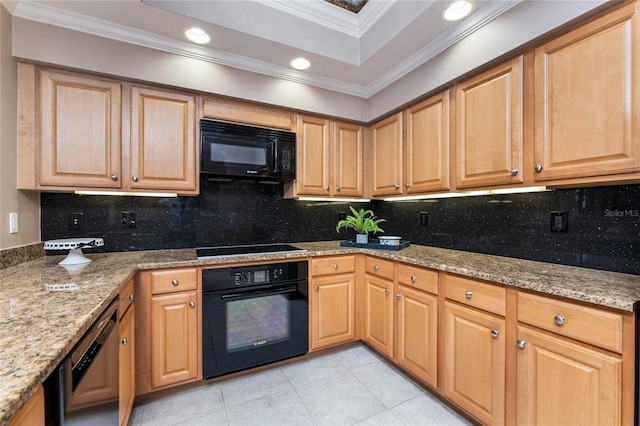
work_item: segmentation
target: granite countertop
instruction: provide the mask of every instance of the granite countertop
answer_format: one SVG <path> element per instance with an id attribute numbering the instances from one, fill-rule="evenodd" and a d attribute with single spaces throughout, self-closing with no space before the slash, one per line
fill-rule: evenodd
<path id="1" fill-rule="evenodd" d="M 292 243 L 296 246 L 308 250 L 304 252 L 196 260 L 195 249 L 166 250 L 93 254 L 86 255 L 93 260 L 80 271 L 68 271 L 57 264 L 63 257 L 59 256 L 44 257 L 0 271 L 0 424 L 7 423 L 70 351 L 102 311 L 116 297 L 123 286 L 138 270 L 223 264 L 233 262 L 246 262 L 353 253 L 364 253 L 426 267 L 600 305 L 624 311 L 640 310 L 640 276 L 443 249 L 414 245 L 399 251 L 345 248 L 334 242 Z"/>

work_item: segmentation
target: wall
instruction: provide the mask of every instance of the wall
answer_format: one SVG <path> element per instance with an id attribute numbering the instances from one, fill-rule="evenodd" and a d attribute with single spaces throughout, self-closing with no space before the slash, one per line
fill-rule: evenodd
<path id="1" fill-rule="evenodd" d="M 376 215 L 388 221 L 382 225 L 387 235 L 399 235 L 413 243 L 593 268 L 640 274 L 640 185 L 580 189 L 567 189 L 541 193 L 500 195 L 408 202 L 372 202 Z M 249 183 L 216 183 L 201 181 L 201 195 L 197 197 L 155 198 L 84 196 L 69 194 L 42 194 L 42 240 L 72 237 L 104 237 L 106 251 L 121 251 L 166 248 L 183 248 L 195 246 L 352 239 L 352 232 L 335 233 L 339 212 L 348 212 L 348 204 L 338 203 L 308 202 L 281 199 L 282 187 Z M 569 215 L 569 233 L 550 233 L 550 211 L 566 211 Z M 71 211 L 83 213 L 84 229 L 80 231 L 68 231 L 68 215 Z M 136 213 L 136 229 L 124 228 L 121 222 L 122 212 Z M 419 214 L 423 211 L 428 213 L 428 227 L 419 226 Z"/>
<path id="2" fill-rule="evenodd" d="M 16 138 L 17 82 L 17 63 L 11 56 L 11 17 L 5 8 L 0 5 L 0 165 L 0 249 L 22 246 L 40 241 L 39 202 L 39 194 L 17 191 L 17 170 L 16 166 L 17 150 Z M 19 233 L 9 234 L 9 215 L 13 212 L 18 213 L 19 223 Z"/>

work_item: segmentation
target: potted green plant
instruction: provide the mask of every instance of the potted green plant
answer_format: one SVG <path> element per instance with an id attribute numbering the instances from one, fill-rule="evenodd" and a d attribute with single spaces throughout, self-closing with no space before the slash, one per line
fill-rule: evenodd
<path id="1" fill-rule="evenodd" d="M 385 219 L 378 219 L 372 210 L 366 210 L 362 208 L 357 212 L 353 207 L 349 206 L 349 207 L 353 215 L 348 215 L 342 220 L 338 221 L 336 228 L 337 233 L 343 228 L 350 228 L 356 230 L 356 243 L 368 243 L 368 233 L 371 232 L 373 233 L 384 232 L 378 225 L 380 223 L 385 221 Z"/>

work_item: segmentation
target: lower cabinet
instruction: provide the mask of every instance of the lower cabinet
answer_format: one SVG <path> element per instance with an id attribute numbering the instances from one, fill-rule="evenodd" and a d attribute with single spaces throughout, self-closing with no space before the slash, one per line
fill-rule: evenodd
<path id="1" fill-rule="evenodd" d="M 364 332 L 364 340 L 372 346 L 390 358 L 393 358 L 393 317 L 394 299 L 391 293 L 393 288 L 393 282 L 381 277 L 375 276 L 367 273 L 365 276 L 365 294 L 364 301 L 365 305 Z"/>
<path id="2" fill-rule="evenodd" d="M 517 425 L 621 425 L 621 393 L 622 361 L 618 358 L 536 330 L 522 326 L 518 328 L 517 379 Z"/>
<path id="3" fill-rule="evenodd" d="M 484 424 L 504 425 L 505 389 L 505 340 L 502 335 L 505 328 L 505 320 L 494 315 L 446 301 L 444 309 L 444 396 L 474 416 Z"/>
<path id="4" fill-rule="evenodd" d="M 45 426 L 45 396 L 43 387 L 41 385 L 33 395 L 23 406 L 9 423 L 8 426 Z"/>
<path id="5" fill-rule="evenodd" d="M 135 307 L 132 303 L 120 318 L 119 333 L 119 341 L 120 345 L 119 360 L 119 422 L 120 426 L 127 426 L 133 406 L 135 395 Z"/>
<path id="6" fill-rule="evenodd" d="M 197 283 L 197 270 L 192 268 L 146 271 L 139 274 L 136 280 L 137 319 L 136 324 L 136 395 L 144 394 L 153 391 L 196 380 L 201 378 L 200 356 L 201 346 L 199 338 L 200 306 L 200 296 Z"/>

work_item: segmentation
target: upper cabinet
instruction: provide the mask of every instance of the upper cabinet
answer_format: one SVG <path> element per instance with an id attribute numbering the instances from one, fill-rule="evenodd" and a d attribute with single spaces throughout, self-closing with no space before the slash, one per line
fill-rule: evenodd
<path id="1" fill-rule="evenodd" d="M 455 132 L 456 168 L 456 188 L 474 188 L 523 183 L 523 131 L 522 127 L 523 113 L 523 56 L 514 59 L 482 73 L 463 82 L 456 86 L 456 127 Z"/>
<path id="2" fill-rule="evenodd" d="M 297 148 L 296 157 L 297 161 L 296 180 L 287 185 L 286 195 L 291 197 L 304 196 L 339 197 L 362 197 L 364 193 L 363 182 L 363 127 L 359 125 L 330 120 L 317 116 L 297 115 Z"/>
<path id="3" fill-rule="evenodd" d="M 295 131 L 295 126 L 294 113 L 288 110 L 255 104 L 205 96 L 202 99 L 202 113 L 204 118 L 247 124 L 248 125 L 278 129 L 289 131 Z"/>
<path id="4" fill-rule="evenodd" d="M 375 197 L 399 195 L 403 193 L 403 175 L 402 171 L 403 161 L 403 132 L 402 111 L 373 125 L 371 132 L 371 155 L 372 181 L 372 196 Z"/>
<path id="5" fill-rule="evenodd" d="M 18 93 L 18 188 L 56 191 L 101 190 L 174 192 L 186 195 L 196 195 L 198 190 L 196 127 L 196 95 L 162 89 L 134 86 L 113 80 L 42 68 L 27 64 L 19 64 Z"/>
<path id="6" fill-rule="evenodd" d="M 592 177 L 588 181 L 603 181 L 602 176 L 640 172 L 640 36 L 638 10 L 640 2 L 631 2 L 542 45 L 535 49 L 535 180 L 544 183 L 551 180 Z M 616 179 L 624 179 L 623 175 Z"/>

